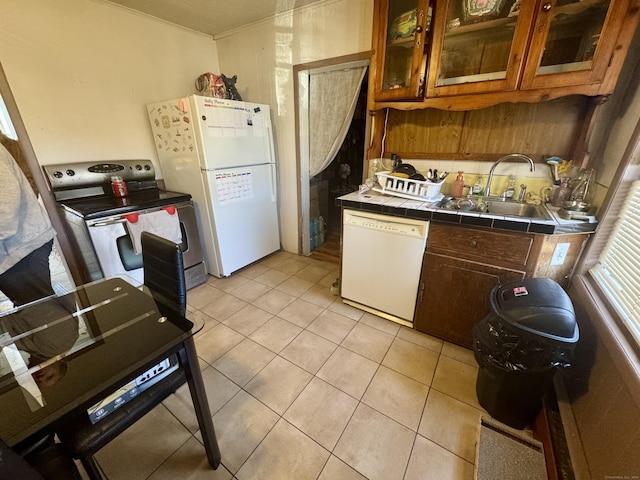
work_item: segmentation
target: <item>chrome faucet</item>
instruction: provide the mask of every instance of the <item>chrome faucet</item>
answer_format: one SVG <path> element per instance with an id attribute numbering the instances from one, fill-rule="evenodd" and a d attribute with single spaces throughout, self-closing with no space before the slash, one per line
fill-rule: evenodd
<path id="1" fill-rule="evenodd" d="M 518 201 L 520 203 L 524 203 L 527 189 L 527 185 L 525 184 L 521 184 L 520 187 L 521 189 L 519 194 Z"/>
<path id="2" fill-rule="evenodd" d="M 498 164 L 506 160 L 513 159 L 519 159 L 525 161 L 529 163 L 531 172 L 535 171 L 535 166 L 534 162 L 530 157 L 523 154 L 513 153 L 504 156 L 494 162 L 490 169 L 488 177 L 484 195 L 489 198 L 491 185 L 493 179 L 494 171 Z"/>

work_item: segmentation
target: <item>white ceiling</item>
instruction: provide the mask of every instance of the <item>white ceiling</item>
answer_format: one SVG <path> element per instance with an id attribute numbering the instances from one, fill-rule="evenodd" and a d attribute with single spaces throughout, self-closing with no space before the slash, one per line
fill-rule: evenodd
<path id="1" fill-rule="evenodd" d="M 241 26 L 271 17 L 321 0 L 164 0 L 107 0 L 109 1 L 188 28 L 214 36 Z"/>

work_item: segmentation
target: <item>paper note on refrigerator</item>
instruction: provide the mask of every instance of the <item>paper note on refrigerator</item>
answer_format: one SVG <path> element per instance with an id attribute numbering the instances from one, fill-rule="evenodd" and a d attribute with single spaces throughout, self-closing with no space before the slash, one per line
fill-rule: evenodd
<path id="1" fill-rule="evenodd" d="M 206 120 L 207 134 L 210 137 L 227 137 L 248 136 L 247 130 L 250 126 L 251 121 L 248 121 L 248 112 L 243 108 L 235 107 L 217 106 L 217 108 L 212 108 L 207 110 Z"/>
<path id="2" fill-rule="evenodd" d="M 218 200 L 221 205 L 239 202 L 248 199 L 252 199 L 254 195 L 252 174 L 250 170 L 238 170 L 231 172 L 223 172 L 217 173 L 215 178 L 217 195 Z"/>

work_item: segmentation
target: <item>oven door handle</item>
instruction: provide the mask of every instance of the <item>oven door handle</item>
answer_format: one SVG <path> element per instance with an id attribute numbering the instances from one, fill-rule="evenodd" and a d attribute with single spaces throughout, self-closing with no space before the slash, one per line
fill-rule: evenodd
<path id="1" fill-rule="evenodd" d="M 121 219 L 111 220 L 93 223 L 90 227 L 98 227 L 112 225 L 120 223 L 124 224 L 127 220 L 123 218 Z"/>

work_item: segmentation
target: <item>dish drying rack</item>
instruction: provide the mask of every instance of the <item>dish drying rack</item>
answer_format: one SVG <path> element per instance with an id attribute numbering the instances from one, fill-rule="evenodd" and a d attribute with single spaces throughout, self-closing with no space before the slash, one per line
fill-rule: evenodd
<path id="1" fill-rule="evenodd" d="M 428 201 L 437 201 L 443 197 L 439 192 L 444 181 L 436 183 L 427 180 L 423 181 L 407 178 L 403 178 L 391 175 L 390 171 L 376 172 L 377 179 L 380 187 L 373 187 L 373 190 L 382 193 L 409 199 Z"/>

